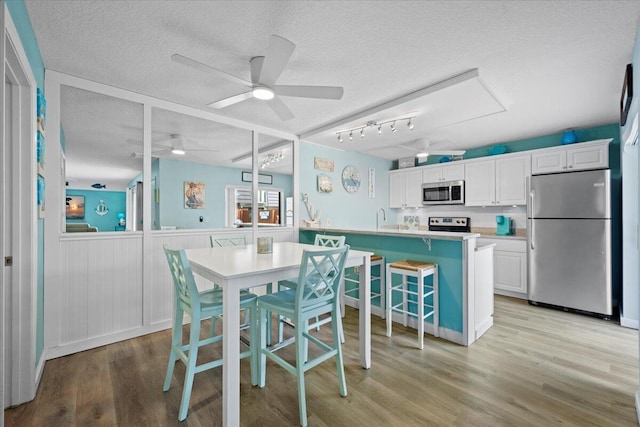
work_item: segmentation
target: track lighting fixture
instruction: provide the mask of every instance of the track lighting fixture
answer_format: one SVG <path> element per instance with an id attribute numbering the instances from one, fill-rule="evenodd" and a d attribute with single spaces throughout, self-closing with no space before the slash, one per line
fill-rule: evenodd
<path id="1" fill-rule="evenodd" d="M 285 157 L 283 152 L 279 152 L 275 154 L 271 153 L 265 156 L 262 160 L 260 164 L 260 168 L 263 169 L 271 165 L 279 162 L 285 158 L 283 157 Z"/>
<path id="2" fill-rule="evenodd" d="M 363 125 L 348 129 L 344 129 L 336 132 L 338 142 L 342 143 L 344 141 L 342 134 L 344 133 L 349 135 L 349 140 L 353 140 L 353 132 L 359 132 L 361 138 L 365 138 L 365 129 L 369 127 L 377 128 L 377 133 L 381 136 L 383 125 L 388 124 L 392 133 L 395 133 L 399 130 L 395 123 L 405 121 L 409 130 L 413 130 L 415 126 L 413 120 L 416 117 L 412 116 L 410 117 L 401 117 L 378 122 L 374 121 L 370 121 Z"/>

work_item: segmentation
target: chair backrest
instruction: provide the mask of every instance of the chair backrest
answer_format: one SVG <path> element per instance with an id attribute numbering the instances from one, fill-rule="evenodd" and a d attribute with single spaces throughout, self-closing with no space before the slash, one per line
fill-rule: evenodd
<path id="1" fill-rule="evenodd" d="M 184 249 L 173 250 L 168 248 L 168 245 L 164 245 L 163 248 L 168 262 L 174 285 L 175 292 L 175 296 L 181 306 L 190 313 L 193 307 L 199 307 L 200 303 L 199 294 L 190 265 L 186 256 Z"/>
<path id="2" fill-rule="evenodd" d="M 296 311 L 305 307 L 328 304 L 336 304 L 340 289 L 345 263 L 349 249 L 348 244 L 340 247 L 323 250 L 317 250 L 304 251 L 302 256 L 301 265 L 296 294 Z"/>
<path id="3" fill-rule="evenodd" d="M 328 235 L 316 234 L 315 238 L 314 245 L 320 246 L 333 247 L 340 247 L 345 245 L 346 236 L 336 236 Z"/>
<path id="4" fill-rule="evenodd" d="M 246 246 L 247 242 L 246 241 L 246 237 L 243 233 L 242 235 L 211 235 L 210 237 L 211 247 L 218 247 L 241 246 Z"/>

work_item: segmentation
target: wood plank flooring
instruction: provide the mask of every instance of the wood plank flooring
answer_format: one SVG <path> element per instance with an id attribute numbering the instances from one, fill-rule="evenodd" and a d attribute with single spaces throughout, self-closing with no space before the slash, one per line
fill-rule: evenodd
<path id="1" fill-rule="evenodd" d="M 496 296 L 494 326 L 478 341 L 468 348 L 426 335 L 424 351 L 416 350 L 416 331 L 394 324 L 393 338 L 386 338 L 384 321 L 374 316 L 372 323 L 372 369 L 364 370 L 359 366 L 357 332 L 357 311 L 348 308 L 344 322 L 347 341 L 344 348 L 348 395 L 343 399 L 339 395 L 334 363 L 328 361 L 306 373 L 309 426 L 417 426 L 440 425 L 463 426 L 541 426 L 564 425 L 587 426 L 637 426 L 634 397 L 638 384 L 638 332 L 621 327 L 614 322 L 531 306 L 520 300 Z M 221 369 L 215 369 L 196 375 L 187 420 L 180 424 L 177 419 L 185 369 L 177 363 L 171 389 L 162 393 L 170 340 L 169 330 L 48 361 L 35 401 L 5 411 L 5 426 L 213 426 L 221 425 Z M 243 426 L 285 426 L 298 424 L 297 394 L 293 377 L 275 364 L 268 363 L 266 388 L 251 387 L 248 359 L 241 361 L 241 417 Z M 203 358 L 220 356 L 218 347 L 202 351 Z"/>

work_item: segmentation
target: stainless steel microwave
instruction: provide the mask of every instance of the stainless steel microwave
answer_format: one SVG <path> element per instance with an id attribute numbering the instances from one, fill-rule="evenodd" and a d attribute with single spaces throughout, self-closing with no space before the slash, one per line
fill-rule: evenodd
<path id="1" fill-rule="evenodd" d="M 460 180 L 456 181 L 449 181 L 430 183 L 426 183 L 422 185 L 422 199 L 423 205 L 445 205 L 464 204 L 464 187 L 465 189 L 464 181 Z"/>

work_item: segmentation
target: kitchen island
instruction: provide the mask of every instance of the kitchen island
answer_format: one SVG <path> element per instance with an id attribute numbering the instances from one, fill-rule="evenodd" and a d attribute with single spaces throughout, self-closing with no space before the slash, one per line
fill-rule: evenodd
<path id="1" fill-rule="evenodd" d="M 466 346 L 470 345 L 493 325 L 493 308 L 478 305 L 486 305 L 493 301 L 493 261 L 492 248 L 477 248 L 477 238 L 481 236 L 476 233 L 442 232 L 391 229 L 369 230 L 329 228 L 300 228 L 299 239 L 300 243 L 313 243 L 316 234 L 342 235 L 346 236 L 346 243 L 353 249 L 371 251 L 385 257 L 387 263 L 403 259 L 437 263 L 439 270 L 439 334 L 441 338 Z M 476 253 L 480 249 L 484 255 L 477 258 L 482 264 L 476 269 Z M 426 323 L 425 330 L 432 331 L 432 323 Z"/>

